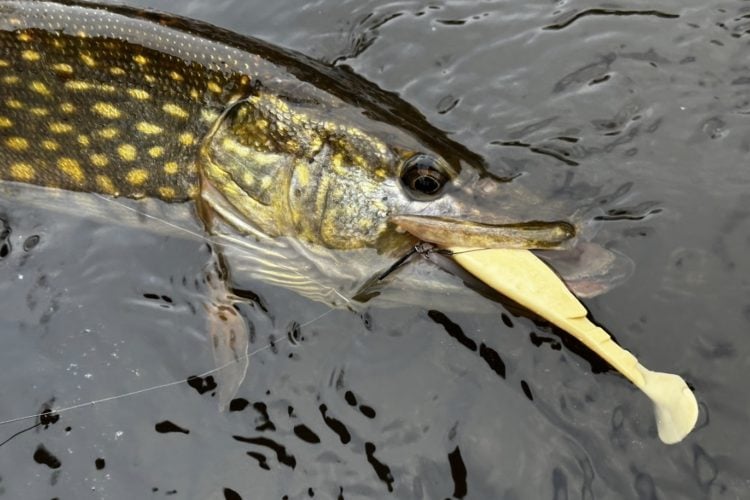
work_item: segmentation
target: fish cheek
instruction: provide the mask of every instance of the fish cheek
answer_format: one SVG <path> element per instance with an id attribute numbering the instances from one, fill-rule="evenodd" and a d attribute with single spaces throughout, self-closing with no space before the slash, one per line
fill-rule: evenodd
<path id="1" fill-rule="evenodd" d="M 321 205 L 322 211 L 320 230 L 321 241 L 330 248 L 349 249 L 368 247 L 377 233 L 380 220 L 377 215 L 378 207 L 374 206 L 366 194 L 371 188 L 362 186 L 368 182 L 355 175 L 350 171 L 346 171 L 332 178 L 330 185 L 325 194 L 325 202 Z"/>
<path id="2" fill-rule="evenodd" d="M 348 249 L 371 248 L 377 250 L 381 254 L 389 255 L 399 253 L 413 245 L 416 241 L 412 236 L 399 231 L 388 219 L 398 206 L 398 197 L 395 192 L 399 188 L 374 176 L 369 175 L 362 168 L 349 168 L 341 175 L 331 176 L 331 183 L 326 190 L 326 200 L 321 211 L 320 235 L 324 244 L 330 248 Z"/>

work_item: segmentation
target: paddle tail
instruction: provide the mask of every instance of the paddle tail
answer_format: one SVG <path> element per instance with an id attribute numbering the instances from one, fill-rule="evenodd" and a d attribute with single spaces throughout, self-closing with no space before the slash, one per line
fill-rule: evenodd
<path id="1" fill-rule="evenodd" d="M 601 357 L 646 394 L 654 404 L 658 433 L 661 440 L 668 444 L 679 442 L 694 428 L 699 413 L 696 398 L 683 379 L 677 375 L 650 371 L 641 365 L 633 354 L 617 345 L 606 331 L 587 319 L 587 310 L 570 291 L 563 282 L 544 262 L 529 251 L 512 249 L 496 249 L 486 250 L 459 248 L 451 248 L 455 260 L 468 271 L 499 292 L 546 319 L 575 337 L 595 353 Z"/>

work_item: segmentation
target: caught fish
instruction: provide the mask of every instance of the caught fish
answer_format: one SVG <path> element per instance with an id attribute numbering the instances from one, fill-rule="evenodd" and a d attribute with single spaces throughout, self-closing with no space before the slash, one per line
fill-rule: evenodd
<path id="1" fill-rule="evenodd" d="M 420 258 L 430 252 L 413 249 L 459 246 L 544 250 L 573 249 L 581 219 L 561 217 L 556 207 L 518 189 L 512 181 L 492 173 L 484 161 L 430 126 L 412 106 L 356 77 L 268 44 L 182 18 L 123 7 L 64 1 L 0 1 L 0 175 L 7 189 L 29 184 L 58 190 L 97 194 L 104 199 L 189 206 L 224 255 L 235 279 L 259 279 L 335 306 L 357 307 L 357 302 L 421 303 L 426 289 L 451 298 L 470 277 L 452 277 L 437 268 L 441 260 Z M 237 323 L 216 360 L 239 359 L 244 347 Z M 231 307 L 222 305 L 225 319 Z"/>

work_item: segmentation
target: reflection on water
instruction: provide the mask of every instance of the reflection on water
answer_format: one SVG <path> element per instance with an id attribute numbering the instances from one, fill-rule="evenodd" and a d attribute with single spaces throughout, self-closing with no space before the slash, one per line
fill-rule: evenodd
<path id="1" fill-rule="evenodd" d="M 484 313 L 454 312 L 430 305 L 356 313 L 328 308 L 260 283 L 248 288 L 238 311 L 251 323 L 249 375 L 225 412 L 218 411 L 219 374 L 212 373 L 205 277 L 213 258 L 205 244 L 135 225 L 124 227 L 0 199 L 0 360 L 4 369 L 0 421 L 79 404 L 81 409 L 0 426 L 0 472 L 0 491 L 10 498 L 80 498 L 86 491 L 99 498 L 461 498 L 744 498 L 750 453 L 739 445 L 749 411 L 744 397 L 750 347 L 744 334 L 750 322 L 747 193 L 749 74 L 744 61 L 750 29 L 747 10 L 738 3 L 718 7 L 697 2 L 660 2 L 643 11 L 559 2 L 417 4 L 399 1 L 377 6 L 352 0 L 347 2 L 259 3 L 148 2 L 153 6 L 203 19 L 344 65 L 413 104 L 433 123 L 486 159 L 495 174 L 509 177 L 543 197 L 598 207 L 592 240 L 635 261 L 635 271 L 620 287 L 587 303 L 594 317 L 649 366 L 682 374 L 695 389 L 702 406 L 698 429 L 682 443 L 668 448 L 658 441 L 649 403 L 624 380 L 588 359 L 569 337 L 504 305 L 491 305 Z M 170 383 L 174 385 L 92 405 L 86 403 Z"/>

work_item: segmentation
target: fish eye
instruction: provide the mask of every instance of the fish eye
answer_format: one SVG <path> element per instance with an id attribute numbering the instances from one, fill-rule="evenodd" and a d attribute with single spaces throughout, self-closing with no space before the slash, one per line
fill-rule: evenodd
<path id="1" fill-rule="evenodd" d="M 448 178 L 434 157 L 424 154 L 418 154 L 409 158 L 404 164 L 401 175 L 401 182 L 411 196 L 416 199 L 420 200 L 431 199 L 437 196 L 447 182 Z"/>

